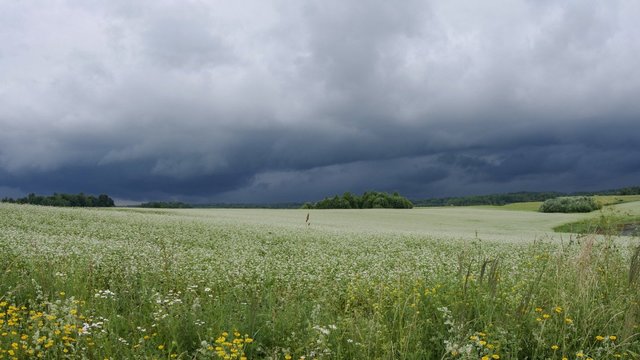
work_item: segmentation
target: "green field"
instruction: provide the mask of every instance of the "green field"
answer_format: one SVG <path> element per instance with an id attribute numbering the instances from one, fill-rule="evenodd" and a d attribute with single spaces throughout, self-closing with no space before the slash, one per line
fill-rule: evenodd
<path id="1" fill-rule="evenodd" d="M 620 234 L 637 236 L 640 235 L 640 201 L 619 201 L 616 198 L 615 205 L 605 207 L 602 211 L 594 212 L 589 216 L 578 220 L 562 224 L 555 227 L 553 231 L 567 233 L 592 234 L 612 234 L 616 235 Z"/>
<path id="2" fill-rule="evenodd" d="M 492 209 L 509 210 L 532 211 L 538 211 L 543 202 L 520 202 L 518 203 L 514 203 L 496 206 L 497 205 L 487 205 L 471 206 L 474 208 L 483 208 Z M 633 202 L 640 202 L 640 195 L 597 195 L 593 197 L 604 206 L 617 205 Z"/>
<path id="3" fill-rule="evenodd" d="M 503 207 L 425 208 L 406 210 L 311 210 L 190 209 L 178 210 L 50 208 L 0 203 L 0 358 L 175 359 L 560 359 L 632 359 L 640 357 L 640 261 L 632 262 L 639 240 L 633 237 L 580 236 L 553 233 L 554 226 L 595 216 L 591 214 L 546 214 Z M 640 212 L 639 203 L 617 204 L 621 211 Z"/>
<path id="4" fill-rule="evenodd" d="M 640 201 L 640 195 L 598 195 L 594 197 L 604 205 L 610 205 L 621 204 L 631 202 L 636 202 Z"/>

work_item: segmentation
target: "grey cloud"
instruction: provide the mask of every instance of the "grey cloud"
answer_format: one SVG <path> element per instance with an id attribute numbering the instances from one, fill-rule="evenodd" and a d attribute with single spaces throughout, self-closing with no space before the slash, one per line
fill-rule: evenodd
<path id="1" fill-rule="evenodd" d="M 211 27 L 211 23 L 216 20 L 207 15 L 212 9 L 186 6 L 173 10 L 169 13 L 163 14 L 149 22 L 146 26 L 142 36 L 142 40 L 146 49 L 149 58 L 159 62 L 168 68 L 205 68 L 231 62 L 234 58 L 233 50 Z M 188 23 L 184 19 L 189 19 Z"/>
<path id="2" fill-rule="evenodd" d="M 409 1 L 397 5 L 378 0 L 364 5 L 351 1 L 294 3 L 254 1 L 214 4 L 195 2 L 58 1 L 36 6 L 25 2 L 0 4 L 0 74 L 0 186 L 3 192 L 96 189 L 123 198 L 181 197 L 198 200 L 305 200 L 347 190 L 360 191 L 375 188 L 401 191 L 413 196 L 513 190 L 567 190 L 629 185 L 639 182 L 638 148 L 640 77 L 635 69 L 640 46 L 636 40 L 639 5 L 619 0 L 611 3 L 524 1 L 494 4 L 453 1 Z"/>

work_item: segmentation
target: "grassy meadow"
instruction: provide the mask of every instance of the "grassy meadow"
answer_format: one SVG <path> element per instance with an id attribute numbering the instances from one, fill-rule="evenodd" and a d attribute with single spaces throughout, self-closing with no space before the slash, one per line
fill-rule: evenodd
<path id="1" fill-rule="evenodd" d="M 636 359 L 640 357 L 640 258 L 637 238 L 553 233 L 553 227 L 592 218 L 595 214 L 544 214 L 531 211 L 524 205 L 508 207 L 420 208 L 409 210 L 314 210 L 186 209 L 180 210 L 55 208 L 0 203 L 0 359 L 483 359 Z M 639 202 L 614 205 L 623 211 L 640 213 Z"/>
<path id="2" fill-rule="evenodd" d="M 615 203 L 619 205 L 605 207 L 603 211 L 595 212 L 590 216 L 582 218 L 578 220 L 562 224 L 554 227 L 554 230 L 558 232 L 586 234 L 603 234 L 620 233 L 628 235 L 636 236 L 640 235 L 640 202 L 621 201 L 620 199 L 615 199 Z"/>

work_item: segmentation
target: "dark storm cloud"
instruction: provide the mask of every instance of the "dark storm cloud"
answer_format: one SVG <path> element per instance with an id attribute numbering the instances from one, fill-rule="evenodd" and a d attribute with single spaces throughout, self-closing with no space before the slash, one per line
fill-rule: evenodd
<path id="1" fill-rule="evenodd" d="M 364 5 L 353 1 L 265 2 L 81 1 L 59 0 L 45 3 L 7 2 L 0 9 L 0 196 L 33 191 L 106 192 L 120 198 L 144 200 L 161 198 L 197 201 L 280 201 L 317 199 L 331 193 L 375 189 L 401 192 L 414 197 L 526 190 L 574 190 L 607 188 L 640 183 L 640 147 L 635 137 L 640 129 L 640 74 L 635 70 L 640 48 L 636 38 L 640 5 L 630 2 L 570 2 L 506 1 L 482 4 L 462 1 L 408 1 L 398 4 L 375 0 Z"/>

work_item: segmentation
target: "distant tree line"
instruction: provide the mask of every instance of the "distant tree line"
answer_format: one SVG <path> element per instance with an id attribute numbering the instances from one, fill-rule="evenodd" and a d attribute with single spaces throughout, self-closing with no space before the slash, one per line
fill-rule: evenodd
<path id="1" fill-rule="evenodd" d="M 595 198 L 586 196 L 578 196 L 576 197 L 559 197 L 546 200 L 540 207 L 538 211 L 548 213 L 585 213 L 601 209 L 602 205 Z"/>
<path id="2" fill-rule="evenodd" d="M 640 186 L 617 189 L 589 192 L 576 192 L 572 193 L 554 192 L 518 192 L 501 194 L 481 195 L 424 199 L 412 200 L 415 206 L 421 206 L 425 207 L 436 206 L 460 206 L 483 205 L 504 205 L 512 203 L 542 201 L 559 197 L 582 196 L 607 195 L 640 195 Z"/>
<path id="3" fill-rule="evenodd" d="M 309 209 L 359 209 L 382 208 L 409 209 L 413 207 L 413 203 L 405 197 L 401 196 L 396 192 L 392 194 L 381 192 L 369 191 L 360 196 L 346 192 L 341 196 L 336 195 L 332 197 L 328 197 L 315 203 L 305 203 L 302 208 Z"/>
<path id="4" fill-rule="evenodd" d="M 246 208 L 261 209 L 298 209 L 304 204 L 301 202 L 286 202 L 282 203 L 220 203 L 198 204 L 193 205 L 194 208 L 233 208 L 242 209 Z"/>
<path id="5" fill-rule="evenodd" d="M 149 202 L 138 205 L 132 205 L 129 207 L 159 208 L 197 208 L 201 209 L 216 208 L 222 208 L 253 209 L 259 208 L 266 209 L 298 209 L 304 204 L 301 202 L 279 203 L 214 203 L 202 204 L 198 203 L 194 204 L 181 202 L 174 202 L 152 201 L 154 202 Z"/>
<path id="6" fill-rule="evenodd" d="M 148 208 L 192 208 L 194 207 L 190 204 L 182 202 L 165 202 L 158 201 L 154 202 L 148 202 L 140 204 L 139 207 Z"/>
<path id="7" fill-rule="evenodd" d="M 47 206 L 72 207 L 114 207 L 115 205 L 114 200 L 107 195 L 103 194 L 98 195 L 97 197 L 92 195 L 86 195 L 82 193 L 76 194 L 55 193 L 50 196 L 43 196 L 30 193 L 25 197 L 16 199 L 10 198 L 4 198 L 0 201 L 4 202 L 22 204 L 29 204 Z"/>
<path id="8" fill-rule="evenodd" d="M 515 193 L 483 195 L 477 195 L 457 197 L 451 197 L 416 200 L 413 201 L 416 206 L 460 206 L 483 205 L 503 205 L 520 202 L 544 201 L 548 199 L 557 197 L 562 195 L 562 193 L 556 192 L 517 192 Z"/>
<path id="9" fill-rule="evenodd" d="M 614 195 L 640 195 L 640 186 L 637 186 L 633 187 L 628 187 L 620 189 L 618 194 L 611 194 Z"/>
<path id="10" fill-rule="evenodd" d="M 206 209 L 214 208 L 229 209 L 233 208 L 238 209 L 299 209 L 305 204 L 301 202 L 273 203 L 193 203 L 175 202 L 153 201 L 140 204 L 132 205 L 126 205 L 126 207 L 160 208 L 183 208 Z"/>

